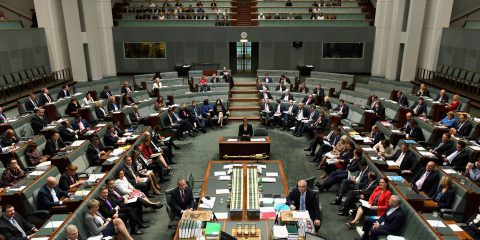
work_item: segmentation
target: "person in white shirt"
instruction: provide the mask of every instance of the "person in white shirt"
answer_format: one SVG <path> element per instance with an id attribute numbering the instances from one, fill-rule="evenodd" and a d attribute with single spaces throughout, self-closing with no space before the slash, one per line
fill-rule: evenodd
<path id="1" fill-rule="evenodd" d="M 258 20 L 265 20 L 265 15 L 263 13 L 259 13 L 258 18 Z"/>
<path id="2" fill-rule="evenodd" d="M 159 78 L 155 78 L 154 81 L 153 85 L 153 89 L 162 88 L 162 84 Z"/>
<path id="3" fill-rule="evenodd" d="M 90 93 L 87 93 L 85 97 L 82 102 L 82 107 L 87 107 L 94 103 L 95 103 L 95 101 L 91 95 Z"/>

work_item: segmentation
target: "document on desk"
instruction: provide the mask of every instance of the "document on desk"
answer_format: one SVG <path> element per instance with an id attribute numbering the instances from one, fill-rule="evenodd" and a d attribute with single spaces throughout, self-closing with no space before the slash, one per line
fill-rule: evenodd
<path id="1" fill-rule="evenodd" d="M 243 165 L 241 164 L 227 164 L 223 166 L 223 169 L 230 169 L 234 167 L 240 167 Z"/>
<path id="2" fill-rule="evenodd" d="M 201 201 L 202 203 L 198 206 L 201 208 L 213 208 L 215 203 L 216 197 L 210 197 L 210 199 L 206 199 L 204 196 Z M 217 217 L 218 219 L 218 216 Z"/>
<path id="3" fill-rule="evenodd" d="M 17 192 L 21 191 L 27 187 L 25 186 L 20 186 L 22 187 L 15 188 L 11 188 L 7 191 L 15 192 Z"/>
<path id="4" fill-rule="evenodd" d="M 228 219 L 228 212 L 216 212 L 215 214 L 217 218 L 218 219 L 220 220 L 224 219 Z"/>
<path id="5" fill-rule="evenodd" d="M 130 198 L 127 200 L 127 204 L 132 203 L 133 203 L 137 202 L 138 198 L 136 197 L 132 197 L 134 198 Z"/>
<path id="6" fill-rule="evenodd" d="M 386 162 L 388 165 L 389 166 L 398 166 L 395 161 L 386 161 Z"/>
<path id="7" fill-rule="evenodd" d="M 226 142 L 236 142 L 237 140 L 237 138 L 230 138 L 226 140 L 228 141 Z"/>
<path id="8" fill-rule="evenodd" d="M 373 151 L 375 150 L 371 147 L 363 147 L 362 149 L 365 151 Z"/>
<path id="9" fill-rule="evenodd" d="M 423 147 L 419 146 L 418 147 L 414 147 L 419 151 L 425 151 L 427 150 Z"/>
<path id="10" fill-rule="evenodd" d="M 222 176 L 226 175 L 226 171 L 215 171 L 214 174 L 214 176 Z"/>
<path id="11" fill-rule="evenodd" d="M 286 202 L 286 198 L 274 198 L 274 205 L 281 204 L 286 204 L 287 200 Z"/>
<path id="12" fill-rule="evenodd" d="M 40 171 L 36 170 L 31 172 L 27 175 L 32 176 L 38 176 L 44 173 L 46 171 Z"/>
<path id="13" fill-rule="evenodd" d="M 285 225 L 283 226 L 273 225 L 273 234 L 276 239 L 287 239 L 289 234 L 286 226 Z"/>
<path id="14" fill-rule="evenodd" d="M 457 174 L 457 172 L 453 169 L 449 168 L 451 169 L 443 169 L 444 172 L 448 174 Z"/>
<path id="15" fill-rule="evenodd" d="M 337 159 L 327 159 L 327 164 L 332 165 L 332 164 L 336 164 L 337 163 Z"/>
<path id="16" fill-rule="evenodd" d="M 47 223 L 44 227 L 45 228 L 57 228 L 64 222 L 62 221 L 51 221 Z"/>
<path id="17" fill-rule="evenodd" d="M 41 171 L 39 170 L 46 170 L 50 165 L 51 167 L 51 161 L 46 161 L 42 163 L 39 163 L 35 168 L 35 170 Z"/>
<path id="18" fill-rule="evenodd" d="M 35 240 L 49 240 L 49 237 L 36 237 L 34 236 L 30 239 Z"/>
<path id="19" fill-rule="evenodd" d="M 464 230 L 456 224 L 448 224 L 448 225 L 453 231 L 458 232 L 463 232 Z"/>
<path id="20" fill-rule="evenodd" d="M 216 193 L 217 195 L 224 194 L 229 194 L 230 193 L 229 189 L 216 189 Z"/>
<path id="21" fill-rule="evenodd" d="M 420 154 L 425 157 L 432 158 L 436 157 L 435 156 L 433 153 L 426 151 L 419 151 L 419 155 Z"/>
<path id="22" fill-rule="evenodd" d="M 124 151 L 122 149 L 118 148 L 116 149 L 115 149 L 108 155 L 113 156 L 117 156 L 121 155 Z"/>
<path id="23" fill-rule="evenodd" d="M 273 204 L 274 202 L 274 198 L 262 198 L 258 199 L 265 205 L 266 204 Z"/>
<path id="24" fill-rule="evenodd" d="M 263 182 L 267 182 L 274 183 L 276 182 L 276 178 L 272 177 L 262 177 L 261 180 Z"/>
<path id="25" fill-rule="evenodd" d="M 293 211 L 293 218 L 296 219 L 310 219 L 310 216 L 308 211 Z"/>
<path id="26" fill-rule="evenodd" d="M 251 141 L 254 142 L 264 142 L 267 140 L 264 138 L 251 138 Z"/>
<path id="27" fill-rule="evenodd" d="M 101 173 L 99 174 L 90 174 L 88 179 L 87 182 L 89 182 L 93 183 L 97 181 L 97 179 L 103 178 L 105 174 L 106 173 Z"/>
<path id="28" fill-rule="evenodd" d="M 231 180 L 231 176 L 229 175 L 225 175 L 223 176 L 219 176 L 218 180 L 223 181 L 230 181 Z"/>
<path id="29" fill-rule="evenodd" d="M 476 151 L 480 151 L 480 147 L 478 146 L 469 146 L 472 150 Z"/>
<path id="30" fill-rule="evenodd" d="M 443 228 L 447 226 L 441 221 L 437 220 L 436 220 L 427 220 L 428 223 L 433 227 L 441 227 Z"/>
<path id="31" fill-rule="evenodd" d="M 371 204 L 367 201 L 361 199 L 359 200 L 362 205 L 363 206 L 370 209 L 371 208 Z"/>
<path id="32" fill-rule="evenodd" d="M 266 172 L 266 176 L 269 177 L 275 177 L 279 176 L 278 173 L 279 172 Z"/>
<path id="33" fill-rule="evenodd" d="M 90 190 L 79 190 L 74 193 L 75 195 L 76 196 L 83 197 L 87 196 L 90 192 Z"/>

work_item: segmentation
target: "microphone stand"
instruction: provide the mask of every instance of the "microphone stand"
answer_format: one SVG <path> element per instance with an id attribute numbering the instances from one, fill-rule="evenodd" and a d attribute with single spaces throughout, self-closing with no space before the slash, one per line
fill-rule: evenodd
<path id="1" fill-rule="evenodd" d="M 206 203 L 202 200 L 200 200 L 200 203 L 203 204 L 208 207 L 208 208 L 212 213 L 213 219 L 212 217 L 213 222 L 218 222 L 218 220 L 213 209 L 210 205 Z M 204 197 L 208 200 L 210 199 L 210 197 L 206 198 L 208 197 Z"/>

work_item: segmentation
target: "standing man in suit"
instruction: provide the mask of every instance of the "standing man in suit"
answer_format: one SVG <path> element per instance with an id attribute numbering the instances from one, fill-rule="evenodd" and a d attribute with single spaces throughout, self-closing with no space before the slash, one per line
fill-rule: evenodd
<path id="1" fill-rule="evenodd" d="M 310 217 L 314 223 L 316 232 L 318 231 L 321 225 L 321 220 L 322 214 L 319 208 L 319 203 L 316 194 L 313 190 L 307 188 L 307 182 L 304 180 L 299 180 L 296 188 L 292 189 L 288 196 L 287 195 L 287 200 L 286 204 L 289 205 L 292 211 L 297 210 L 308 210 Z"/>
<path id="2" fill-rule="evenodd" d="M 9 204 L 7 204 L 2 207 L 2 211 L 3 215 L 0 219 L 0 232 L 4 238 L 8 240 L 12 239 L 19 240 L 26 240 L 31 239 L 38 230 L 34 225 L 28 222 L 20 215 L 15 212 L 15 207 Z"/>
<path id="3" fill-rule="evenodd" d="M 71 95 L 69 91 L 69 86 L 66 84 L 62 86 L 62 91 L 61 89 L 57 95 L 57 100 L 59 100 L 65 98 L 72 96 Z"/>
<path id="4" fill-rule="evenodd" d="M 46 143 L 44 151 L 43 149 L 43 154 L 46 155 L 52 156 L 61 151 L 65 150 L 66 145 L 65 144 L 60 137 L 60 135 L 58 132 L 54 132 L 54 133 L 51 138 Z"/>
<path id="5" fill-rule="evenodd" d="M 113 96 L 110 90 L 108 85 L 105 85 L 101 93 L 100 94 L 100 98 L 103 99 L 108 99 L 112 96 Z"/>
<path id="6" fill-rule="evenodd" d="M 362 240 L 377 240 L 381 236 L 395 235 L 399 235 L 399 233 L 405 223 L 405 216 L 403 212 L 399 207 L 400 203 L 400 198 L 396 195 L 392 195 L 388 203 L 389 204 L 389 208 L 378 220 L 374 220 L 370 218 L 366 218 L 363 227 L 363 233 Z"/>
<path id="7" fill-rule="evenodd" d="M 401 149 L 397 150 L 395 154 L 390 157 L 386 157 L 385 160 L 387 160 L 394 161 L 397 166 L 399 166 L 402 175 L 407 175 L 412 174 L 416 164 L 415 163 L 415 156 L 409 149 L 408 143 L 404 143 L 401 145 Z"/>
<path id="8" fill-rule="evenodd" d="M 460 114 L 459 121 L 459 122 L 455 128 L 456 132 L 457 135 L 461 137 L 469 137 L 470 133 L 472 129 L 473 128 L 471 123 L 468 120 L 466 114 Z"/>
<path id="9" fill-rule="evenodd" d="M 181 217 L 184 211 L 191 211 L 195 209 L 195 202 L 193 196 L 192 190 L 191 189 L 187 187 L 186 180 L 183 178 L 179 178 L 177 181 L 177 188 L 174 189 L 171 194 L 170 202 L 168 202 L 168 203 L 172 209 L 173 212 L 176 216 Z"/>
<path id="10" fill-rule="evenodd" d="M 415 116 L 425 115 L 427 114 L 427 110 L 426 105 L 424 101 L 424 98 L 420 97 L 414 105 L 410 108 Z"/>
<path id="11" fill-rule="evenodd" d="M 436 101 L 443 103 L 448 103 L 449 99 L 448 95 L 446 95 L 446 92 L 443 88 L 441 91 L 440 89 L 439 95 L 433 100 Z"/>
<path id="12" fill-rule="evenodd" d="M 340 115 L 342 119 L 346 119 L 348 115 L 349 111 L 349 108 L 345 103 L 343 99 L 340 99 L 339 102 L 338 106 L 334 109 L 333 110 L 336 114 Z"/>
<path id="13" fill-rule="evenodd" d="M 451 151 L 454 146 L 453 140 L 452 142 L 450 133 L 445 133 L 442 135 L 442 139 L 436 144 L 434 148 L 429 150 L 430 152 L 434 154 L 439 158 L 441 159 L 442 158 L 441 156 L 446 154 L 447 153 L 451 152 Z"/>
<path id="14" fill-rule="evenodd" d="M 43 88 L 42 91 L 42 93 L 39 98 L 39 106 L 43 106 L 49 103 L 52 103 L 53 101 L 53 99 L 49 93 L 48 89 L 47 88 Z"/>
<path id="15" fill-rule="evenodd" d="M 129 85 L 128 81 L 124 81 L 124 85 L 122 86 L 121 91 L 122 94 L 129 93 L 133 92 L 133 90 Z"/>
<path id="16" fill-rule="evenodd" d="M 427 163 L 426 167 L 422 168 L 418 170 L 416 175 L 412 178 L 413 188 L 417 190 L 422 191 L 431 197 L 435 194 L 439 180 L 440 179 L 438 174 L 435 170 L 436 165 L 435 162 L 431 161 Z"/>
<path id="17" fill-rule="evenodd" d="M 121 110 L 119 105 L 116 103 L 116 99 L 115 96 L 111 96 L 110 98 L 109 96 L 109 101 L 107 105 L 108 112 L 114 112 L 119 111 Z"/>
<path id="18" fill-rule="evenodd" d="M 66 169 L 66 170 L 61 176 L 59 182 L 59 188 L 65 191 L 67 191 L 70 189 L 75 189 L 82 185 L 84 181 L 79 179 L 77 172 L 78 168 L 75 164 L 70 164 Z"/>
<path id="19" fill-rule="evenodd" d="M 55 177 L 51 176 L 49 177 L 48 177 L 44 186 L 39 190 L 37 198 L 37 208 L 41 210 L 51 210 L 52 207 L 57 206 L 63 205 L 63 200 L 60 199 L 68 197 L 68 192 L 61 190 L 57 185 L 57 180 Z"/>
<path id="20" fill-rule="evenodd" d="M 27 100 L 24 105 L 26 110 L 27 111 L 31 112 L 35 110 L 34 109 L 39 107 L 41 105 L 38 102 L 34 93 L 30 93 L 30 94 Z"/>
<path id="21" fill-rule="evenodd" d="M 459 141 L 458 143 L 457 141 L 456 149 L 448 155 L 442 155 L 443 161 L 443 165 L 446 166 L 451 166 L 455 169 L 459 170 L 464 171 L 469 159 L 468 160 L 468 155 L 465 149 L 466 145 L 467 144 L 463 141 Z"/>
<path id="22" fill-rule="evenodd" d="M 49 124 L 50 122 L 46 115 L 44 113 L 44 109 L 36 108 L 35 111 L 35 115 L 31 120 L 31 127 L 35 135 L 39 135 L 41 130 Z"/>
<path id="23" fill-rule="evenodd" d="M 404 94 L 403 91 L 398 91 L 397 94 L 397 99 L 396 99 L 399 105 L 400 104 L 402 106 L 408 107 L 409 106 L 408 101 L 408 100 Z"/>
<path id="24" fill-rule="evenodd" d="M 245 117 L 243 117 L 243 123 L 239 125 L 238 137 L 239 136 L 249 136 L 249 137 L 253 136 L 253 127 L 252 125 L 248 123 L 248 119 Z"/>

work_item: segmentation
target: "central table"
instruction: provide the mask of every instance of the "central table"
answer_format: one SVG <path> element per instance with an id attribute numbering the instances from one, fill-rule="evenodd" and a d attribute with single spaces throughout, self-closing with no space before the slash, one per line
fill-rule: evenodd
<path id="1" fill-rule="evenodd" d="M 251 141 L 240 141 L 240 137 L 228 137 L 220 136 L 219 139 L 219 153 L 220 159 L 232 159 L 230 158 L 225 158 L 226 155 L 231 156 L 243 156 L 243 158 L 236 158 L 239 159 L 250 159 L 246 156 L 251 156 L 257 154 L 266 154 L 268 160 L 270 157 L 270 137 L 266 136 L 267 137 L 251 137 Z"/>

